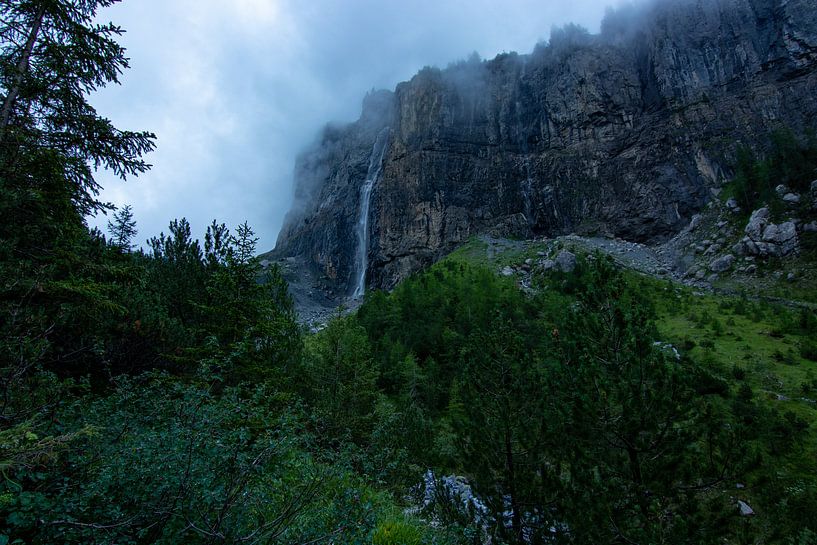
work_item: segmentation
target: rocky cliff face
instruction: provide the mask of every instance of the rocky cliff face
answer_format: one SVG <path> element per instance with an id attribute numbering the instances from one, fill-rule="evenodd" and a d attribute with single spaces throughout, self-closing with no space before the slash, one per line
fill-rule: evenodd
<path id="1" fill-rule="evenodd" d="M 316 144 L 300 156 L 296 168 L 296 200 L 278 240 L 275 255 L 304 257 L 337 293 L 351 293 L 356 275 L 356 224 L 360 219 L 361 195 L 376 138 L 388 126 L 389 138 L 381 172 L 372 189 L 368 218 L 367 285 L 386 288 L 438 258 L 475 233 L 525 237 L 571 233 L 613 235 L 640 243 L 665 239 L 684 227 L 728 174 L 738 144 L 762 145 L 772 130 L 785 126 L 797 132 L 812 128 L 817 117 L 817 9 L 811 0 L 666 0 L 609 14 L 597 36 L 569 27 L 554 33 L 548 46 L 539 46 L 529 55 L 505 54 L 485 63 L 475 59 L 442 69 L 425 69 L 392 92 L 376 92 L 365 99 L 361 118 L 352 125 L 327 127 Z"/>

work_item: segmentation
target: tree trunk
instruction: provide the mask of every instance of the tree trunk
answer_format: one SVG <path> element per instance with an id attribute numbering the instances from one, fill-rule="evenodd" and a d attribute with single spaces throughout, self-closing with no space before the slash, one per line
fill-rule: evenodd
<path id="1" fill-rule="evenodd" d="M 638 503 L 641 512 L 645 519 L 645 520 L 649 518 L 649 512 L 648 507 L 644 493 L 643 479 L 640 462 L 637 451 L 631 447 L 627 449 L 632 480 L 635 485 Z"/>
<path id="2" fill-rule="evenodd" d="M 46 9 L 44 3 L 39 7 L 32 24 L 31 29 L 20 60 L 18 64 L 16 74 L 12 85 L 9 89 L 0 114 L 0 143 L 2 143 L 8 126 L 10 122 L 12 110 L 19 96 L 25 76 L 28 71 L 31 56 L 42 25 Z"/>

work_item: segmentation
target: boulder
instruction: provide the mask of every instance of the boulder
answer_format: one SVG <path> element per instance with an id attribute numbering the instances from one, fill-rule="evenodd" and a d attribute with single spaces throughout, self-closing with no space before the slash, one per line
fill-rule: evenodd
<path id="1" fill-rule="evenodd" d="M 567 273 L 571 273 L 575 270 L 577 262 L 576 255 L 566 250 L 562 250 L 557 256 L 555 260 L 557 267 L 563 272 Z"/>
<path id="2" fill-rule="evenodd" d="M 800 203 L 800 197 L 798 194 L 792 193 L 788 193 L 783 196 L 783 201 L 788 204 L 791 205 L 795 205 Z"/>
<path id="3" fill-rule="evenodd" d="M 554 261 L 550 259 L 544 259 L 546 260 L 542 260 L 537 264 L 545 271 L 549 271 L 553 269 L 556 265 L 555 261 Z"/>
<path id="4" fill-rule="evenodd" d="M 716 273 L 721 273 L 726 271 L 730 269 L 733 265 L 735 261 L 735 257 L 731 254 L 727 254 L 711 262 L 709 266 L 710 270 Z"/>
<path id="5" fill-rule="evenodd" d="M 763 231 L 768 223 L 770 213 L 768 207 L 764 207 L 756 210 L 752 213 L 745 229 L 745 232 L 749 238 L 755 241 L 762 240 Z"/>

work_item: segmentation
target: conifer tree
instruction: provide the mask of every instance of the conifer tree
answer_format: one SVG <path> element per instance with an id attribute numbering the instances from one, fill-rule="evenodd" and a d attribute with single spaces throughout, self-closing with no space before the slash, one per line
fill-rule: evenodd
<path id="1" fill-rule="evenodd" d="M 126 251 L 130 251 L 132 247 L 132 241 L 137 233 L 136 222 L 133 218 L 132 207 L 127 205 L 113 214 L 113 221 L 109 221 L 107 226 L 111 239 L 112 244 Z"/>
<path id="2" fill-rule="evenodd" d="M 36 181 L 26 177 L 31 162 L 50 158 L 53 171 L 58 171 L 70 190 L 72 203 L 82 215 L 106 208 L 97 198 L 100 187 L 94 176 L 95 168 L 107 168 L 122 178 L 144 172 L 150 167 L 141 156 L 153 149 L 155 136 L 148 132 L 121 131 L 108 120 L 100 116 L 87 100 L 89 94 L 111 83 L 118 83 L 119 76 L 128 65 L 124 49 L 115 40 L 123 31 L 113 24 L 94 23 L 99 9 L 113 5 L 119 0 L 15 0 L 0 2 L 0 177 L 7 179 L 15 175 L 36 187 Z"/>

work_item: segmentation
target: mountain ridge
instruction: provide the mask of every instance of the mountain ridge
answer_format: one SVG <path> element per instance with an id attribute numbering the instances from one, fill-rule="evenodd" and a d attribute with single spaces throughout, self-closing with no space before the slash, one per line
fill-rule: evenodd
<path id="1" fill-rule="evenodd" d="M 484 233 L 525 238 L 573 233 L 612 236 L 639 242 L 664 241 L 683 229 L 729 176 L 739 144 L 762 147 L 773 130 L 784 126 L 803 133 L 817 115 L 817 11 L 804 0 L 718 0 L 711 2 L 654 2 L 609 13 L 599 34 L 592 35 L 572 25 L 554 32 L 548 45 L 538 45 L 530 55 L 502 54 L 489 61 L 470 59 L 443 69 L 427 68 L 392 90 L 368 94 L 359 120 L 346 126 L 328 126 L 314 145 L 298 158 L 295 176 L 295 201 L 271 255 L 276 258 L 299 256 L 334 294 L 350 294 L 359 275 L 355 231 L 361 211 L 361 192 L 376 135 L 388 126 L 390 135 L 381 173 L 372 190 L 366 253 L 366 285 L 386 289 L 446 254 L 475 234 Z"/>

